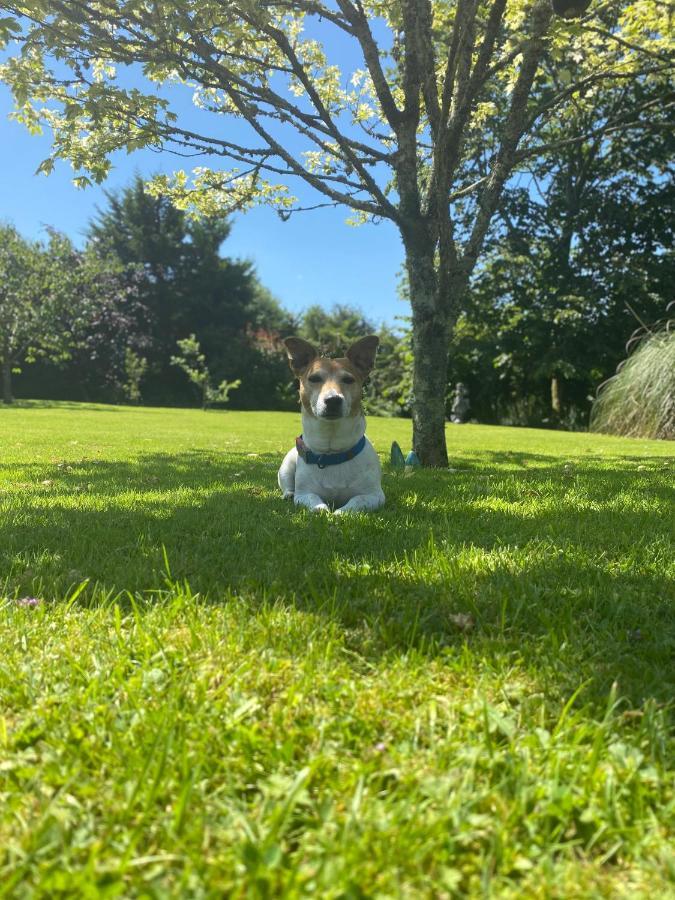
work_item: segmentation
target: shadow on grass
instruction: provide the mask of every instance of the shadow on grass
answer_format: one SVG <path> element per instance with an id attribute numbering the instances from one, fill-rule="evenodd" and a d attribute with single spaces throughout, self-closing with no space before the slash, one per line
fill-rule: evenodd
<path id="1" fill-rule="evenodd" d="M 459 473 L 417 471 L 411 478 L 386 474 L 387 507 L 378 514 L 344 519 L 312 515 L 281 500 L 276 485 L 277 456 L 225 457 L 215 452 L 195 451 L 189 453 L 144 455 L 134 462 L 91 462 L 0 467 L 0 562 L 9 593 L 62 597 L 77 583 L 90 578 L 89 598 L 95 583 L 111 591 L 152 592 L 166 586 L 165 551 L 174 581 L 186 581 L 210 603 L 234 594 L 251 607 L 279 600 L 336 622 L 345 632 L 348 644 L 357 652 L 376 655 L 415 647 L 427 654 L 452 653 L 467 640 L 495 658 L 519 658 L 534 666 L 545 657 L 560 690 L 571 690 L 585 679 L 602 695 L 616 678 L 623 693 L 637 703 L 648 697 L 670 700 L 674 692 L 675 596 L 667 569 L 672 560 L 672 523 L 663 511 L 672 508 L 672 487 L 662 471 L 635 473 L 635 465 L 612 460 L 612 469 L 602 469 L 584 457 L 570 474 L 555 457 L 491 452 L 469 461 Z M 469 633 L 460 631 L 451 616 L 469 614 L 476 624 Z"/>
<path id="2" fill-rule="evenodd" d="M 544 470 L 562 477 L 578 472 L 582 472 L 587 475 L 600 475 L 604 477 L 608 474 L 606 469 L 598 468 L 616 460 L 620 470 L 624 476 L 629 473 L 639 471 L 637 466 L 644 466 L 645 470 L 656 470 L 675 466 L 675 455 L 647 457 L 642 456 L 624 455 L 618 458 L 609 453 L 605 455 L 591 452 L 581 454 L 577 451 L 568 458 L 553 454 L 540 454 L 523 451 L 501 451 L 479 450 L 465 452 L 450 463 L 458 472 L 473 471 L 497 472 L 516 471 L 521 473 L 531 470 L 539 473 Z"/>

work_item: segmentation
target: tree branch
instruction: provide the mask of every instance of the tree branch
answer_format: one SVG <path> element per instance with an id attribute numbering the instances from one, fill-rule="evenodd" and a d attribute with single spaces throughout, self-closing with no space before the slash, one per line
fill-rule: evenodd
<path id="1" fill-rule="evenodd" d="M 533 7 L 533 24 L 531 36 L 524 50 L 520 70 L 512 94 L 510 107 L 504 125 L 502 139 L 482 194 L 479 199 L 475 223 L 462 255 L 462 263 L 469 272 L 474 266 L 483 243 L 491 219 L 498 204 L 505 182 L 513 167 L 517 147 L 526 127 L 523 115 L 538 66 L 545 49 L 545 37 L 552 15 L 552 10 L 548 0 L 541 0 Z"/>
<path id="2" fill-rule="evenodd" d="M 249 17 L 240 12 L 241 17 L 250 24 L 256 24 L 265 33 L 271 37 L 288 60 L 294 73 L 305 89 L 320 118 L 324 123 L 330 134 L 343 152 L 347 160 L 359 175 L 365 188 L 383 208 L 388 210 L 390 218 L 396 218 L 396 211 L 365 167 L 334 122 L 329 112 L 287 37 L 283 31 L 273 27 L 252 23 Z"/>
<path id="3" fill-rule="evenodd" d="M 383 71 L 380 59 L 380 51 L 373 37 L 367 17 L 360 3 L 354 5 L 347 0 L 337 0 L 337 4 L 345 17 L 351 24 L 353 32 L 359 43 L 379 102 L 385 119 L 394 132 L 397 132 L 402 113 L 397 106 Z"/>
<path id="4" fill-rule="evenodd" d="M 601 126 L 579 135 L 551 142 L 547 144 L 542 144 L 517 152 L 514 157 L 516 162 L 547 153 L 587 140 L 621 131 L 638 126 L 645 129 L 652 129 L 664 127 L 669 128 L 673 127 L 671 123 L 662 123 L 629 118 L 637 111 L 632 109 L 631 111 L 613 120 L 609 120 Z M 658 103 L 663 110 L 675 110 L 675 92 L 669 98 L 670 102 L 664 103 L 663 98 L 651 101 L 638 108 L 638 113 Z"/>
<path id="5" fill-rule="evenodd" d="M 432 32 L 433 16 L 430 0 L 405 0 L 403 7 L 404 14 L 406 48 L 410 47 L 418 81 L 417 91 L 421 90 L 432 134 L 436 135 L 441 124 L 441 112 L 436 77 L 436 63 Z"/>

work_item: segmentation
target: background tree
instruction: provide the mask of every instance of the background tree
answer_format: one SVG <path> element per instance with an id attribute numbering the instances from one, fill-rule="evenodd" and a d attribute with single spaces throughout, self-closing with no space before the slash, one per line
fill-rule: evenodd
<path id="1" fill-rule="evenodd" d="M 5 404 L 13 403 L 12 375 L 44 328 L 44 311 L 40 281 L 41 266 L 39 248 L 23 239 L 12 226 L 0 226 L 0 364 L 2 379 L 2 397 Z"/>
<path id="2" fill-rule="evenodd" d="M 12 15 L 2 23 L 5 35 L 18 34 L 22 52 L 3 65 L 2 76 L 13 88 L 20 118 L 33 128 L 44 122 L 52 129 L 55 149 L 42 168 L 48 172 L 57 157 L 69 159 L 80 172 L 78 183 L 106 177 L 111 151 L 151 146 L 202 154 L 215 164 L 155 181 L 156 190 L 169 191 L 178 203 L 214 213 L 265 201 L 276 205 L 285 216 L 298 207 L 287 186 L 299 178 L 323 195 L 323 203 L 347 205 L 364 217 L 386 217 L 398 226 L 405 250 L 412 309 L 414 447 L 426 465 L 445 465 L 445 395 L 449 340 L 504 186 L 519 164 L 550 149 L 539 140 L 539 124 L 564 110 L 575 97 L 608 79 L 672 75 L 668 3 L 608 0 L 580 24 L 553 19 L 550 0 L 459 0 L 455 3 L 429 0 L 287 0 L 263 3 L 174 0 L 148 4 L 132 0 L 1 3 Z M 237 117 L 249 125 L 249 137 L 229 138 L 220 126 L 201 132 L 183 127 L 160 91 L 124 87 L 115 67 L 137 65 L 150 81 L 188 83 L 198 104 L 210 112 Z M 364 63 L 348 79 L 324 48 L 348 41 Z M 560 89 L 540 66 L 547 53 L 559 69 L 568 60 L 578 61 L 578 77 Z M 607 127 L 616 128 L 640 118 L 641 108 L 620 113 Z M 475 179 L 475 141 L 483 146 L 482 170 Z"/>
<path id="3" fill-rule="evenodd" d="M 4 403 L 12 403 L 12 374 L 18 372 L 24 363 L 45 360 L 58 364 L 70 358 L 72 353 L 85 349 L 85 336 L 105 314 L 112 300 L 125 290 L 114 272 L 106 271 L 92 255 L 78 253 L 66 237 L 56 232 L 50 232 L 47 245 L 25 241 L 12 226 L 3 226 L 0 230 L 0 354 Z M 87 347 L 89 365 L 93 348 Z"/>
<path id="4" fill-rule="evenodd" d="M 601 126 L 620 110 L 649 102 L 666 110 L 672 97 L 662 84 L 634 82 L 609 84 L 595 92 L 593 105 L 580 104 L 574 112 L 575 131 L 593 135 L 585 140 L 563 143 L 556 155 L 531 162 L 524 184 L 505 190 L 484 260 L 473 280 L 472 299 L 458 323 L 450 355 L 449 379 L 469 382 L 476 414 L 483 419 L 498 419 L 530 424 L 564 419 L 586 424 L 590 396 L 623 357 L 626 335 L 639 323 L 659 319 L 670 297 L 675 276 L 675 187 L 674 172 L 675 131 L 656 118 L 649 124 L 610 132 Z M 550 125 L 552 140 L 557 129 Z"/>
<path id="5" fill-rule="evenodd" d="M 170 362 L 177 343 L 194 333 L 211 370 L 218 380 L 233 380 L 249 369 L 254 369 L 258 377 L 244 381 L 242 404 L 254 408 L 273 403 L 274 392 L 269 393 L 269 378 L 264 375 L 267 367 L 278 377 L 283 370 L 280 362 L 261 354 L 249 335 L 256 329 L 282 330 L 289 325 L 289 317 L 258 281 L 251 263 L 222 257 L 220 251 L 230 232 L 230 223 L 222 216 L 215 215 L 190 219 L 166 197 L 150 194 L 139 177 L 119 194 L 107 193 L 108 204 L 91 224 L 88 233 L 90 244 L 102 258 L 115 260 L 121 266 L 140 274 L 139 299 L 145 310 L 147 323 L 145 355 L 148 361 L 148 372 L 144 379 L 143 397 L 146 402 L 191 402 L 190 386 Z"/>
<path id="6" fill-rule="evenodd" d="M 38 395 L 58 395 L 91 401 L 119 401 L 126 398 L 129 384 L 135 379 L 137 392 L 132 399 L 138 403 L 145 356 L 152 344 L 149 334 L 149 317 L 141 299 L 142 273 L 138 267 L 122 266 L 114 257 L 101 257 L 91 245 L 80 251 L 64 236 L 53 231 L 46 259 L 51 278 L 58 281 L 61 332 L 68 336 L 67 345 L 59 356 L 40 354 L 38 364 L 32 367 L 22 388 L 30 385 L 38 388 Z"/>

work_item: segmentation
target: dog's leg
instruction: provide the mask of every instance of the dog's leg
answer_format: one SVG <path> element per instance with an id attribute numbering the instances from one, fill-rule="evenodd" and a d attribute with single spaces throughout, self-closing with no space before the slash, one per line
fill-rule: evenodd
<path id="1" fill-rule="evenodd" d="M 302 494 L 296 494 L 294 500 L 295 504 L 303 506 L 314 512 L 330 511 L 330 509 L 320 496 L 314 493 L 306 493 Z"/>
<path id="2" fill-rule="evenodd" d="M 340 508 L 335 511 L 335 515 L 361 511 L 372 511 L 378 509 L 384 505 L 385 501 L 385 497 L 383 492 L 380 490 L 372 493 L 356 495 Z"/>
<path id="3" fill-rule="evenodd" d="M 295 488 L 295 479 L 297 463 L 297 451 L 294 447 L 286 454 L 278 472 L 278 483 L 283 495 L 283 499 L 293 499 Z"/>

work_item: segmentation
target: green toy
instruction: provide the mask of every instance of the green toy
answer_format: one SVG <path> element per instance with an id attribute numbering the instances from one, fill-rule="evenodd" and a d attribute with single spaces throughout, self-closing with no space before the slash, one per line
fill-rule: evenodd
<path id="1" fill-rule="evenodd" d="M 393 468 L 401 468 L 401 469 L 405 467 L 405 459 L 400 447 L 396 441 L 393 441 L 391 447 L 390 461 Z"/>

